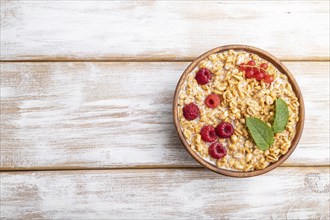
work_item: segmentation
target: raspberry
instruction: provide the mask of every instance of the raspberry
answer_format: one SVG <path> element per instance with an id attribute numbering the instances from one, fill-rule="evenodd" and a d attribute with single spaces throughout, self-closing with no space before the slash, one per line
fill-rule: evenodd
<path id="1" fill-rule="evenodd" d="M 199 109 L 197 105 L 193 103 L 191 103 L 189 104 L 184 106 L 183 109 L 183 113 L 184 117 L 188 120 L 192 120 L 196 119 L 199 115 Z"/>
<path id="2" fill-rule="evenodd" d="M 201 133 L 201 139 L 207 142 L 214 142 L 217 138 L 215 131 L 215 129 L 210 125 L 206 125 L 208 126 L 204 126 L 201 130 L 200 135 Z"/>
<path id="3" fill-rule="evenodd" d="M 220 103 L 220 97 L 218 95 L 214 94 L 210 94 L 210 96 L 209 94 L 205 100 L 205 105 L 209 107 L 210 108 L 216 108 Z"/>
<path id="4" fill-rule="evenodd" d="M 234 129 L 232 125 L 233 124 L 231 124 L 227 122 L 223 122 L 219 124 L 215 129 L 216 134 L 220 137 L 224 138 L 228 138 L 234 133 Z"/>
<path id="5" fill-rule="evenodd" d="M 226 150 L 222 145 L 221 143 L 216 142 L 212 144 L 211 144 L 209 148 L 209 155 L 213 158 L 217 159 L 221 159 L 227 155 L 227 151 Z"/>
<path id="6" fill-rule="evenodd" d="M 212 78 L 212 74 L 210 70 L 206 68 L 201 68 L 201 70 L 200 68 L 196 74 L 195 78 L 198 83 L 198 84 L 203 85 L 207 84 Z"/>

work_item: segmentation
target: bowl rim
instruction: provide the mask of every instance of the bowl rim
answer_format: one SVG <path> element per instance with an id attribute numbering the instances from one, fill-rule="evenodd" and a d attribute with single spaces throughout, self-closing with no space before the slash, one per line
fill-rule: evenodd
<path id="1" fill-rule="evenodd" d="M 303 98 L 299 87 L 296 81 L 291 73 L 284 65 L 281 61 L 269 53 L 261 49 L 252 46 L 236 44 L 226 45 L 214 48 L 204 53 L 192 61 L 182 74 L 176 86 L 176 87 L 173 99 L 173 117 L 176 131 L 182 144 L 183 144 L 190 155 L 198 162 L 205 167 L 209 169 L 214 172 L 227 176 L 234 177 L 251 177 L 260 175 L 268 172 L 274 169 L 280 165 L 287 160 L 296 148 L 298 144 L 302 134 L 304 126 L 305 116 L 305 111 Z M 196 153 L 190 146 L 183 135 L 181 130 L 179 121 L 178 116 L 178 98 L 181 86 L 189 73 L 204 59 L 208 57 L 209 55 L 229 50 L 231 49 L 234 50 L 242 50 L 248 52 L 253 53 L 273 64 L 279 71 L 287 76 L 292 88 L 296 95 L 300 104 L 299 109 L 299 120 L 296 125 L 296 133 L 291 143 L 291 145 L 287 153 L 281 156 L 278 161 L 272 163 L 264 169 L 245 172 L 241 171 L 228 170 L 216 167 L 216 166 L 210 163 Z"/>

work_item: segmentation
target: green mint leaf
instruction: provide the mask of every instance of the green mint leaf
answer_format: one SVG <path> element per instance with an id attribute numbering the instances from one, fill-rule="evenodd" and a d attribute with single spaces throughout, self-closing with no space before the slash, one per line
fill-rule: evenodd
<path id="1" fill-rule="evenodd" d="M 246 118 L 246 124 L 251 135 L 258 148 L 261 150 L 267 150 L 274 142 L 274 135 L 271 128 L 264 122 L 261 120 L 257 118 L 253 117 L 250 117 Z"/>
<path id="2" fill-rule="evenodd" d="M 274 133 L 279 133 L 285 130 L 288 120 L 289 114 L 288 107 L 284 100 L 280 99 L 276 99 L 275 104 L 275 117 L 272 128 L 273 128 Z"/>

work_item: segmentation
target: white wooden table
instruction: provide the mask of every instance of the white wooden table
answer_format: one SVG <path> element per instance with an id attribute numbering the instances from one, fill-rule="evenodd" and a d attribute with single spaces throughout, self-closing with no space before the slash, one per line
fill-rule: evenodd
<path id="1" fill-rule="evenodd" d="M 60 1 L 4 1 L 1 6 L 1 219 L 136 219 L 167 219 L 171 218 L 206 219 L 329 219 L 330 173 L 329 147 L 329 1 L 274 2 L 264 1 L 210 1 L 206 2 L 180 1 L 89 1 L 66 0 Z M 191 60 L 207 50 L 222 45 L 235 43 L 252 45 L 268 51 L 281 59 L 297 79 L 304 97 L 306 108 L 306 118 L 303 136 L 293 155 L 280 167 L 262 176 L 245 179 L 230 178 L 218 175 L 203 168 L 189 156 L 179 141 L 173 125 L 171 107 L 173 93 L 178 79 Z"/>

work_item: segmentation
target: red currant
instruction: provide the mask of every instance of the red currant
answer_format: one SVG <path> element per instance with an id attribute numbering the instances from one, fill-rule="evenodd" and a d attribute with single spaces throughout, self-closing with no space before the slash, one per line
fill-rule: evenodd
<path id="1" fill-rule="evenodd" d="M 257 75 L 256 73 L 254 77 L 259 81 L 263 79 L 265 75 L 264 72 L 260 71 Z"/>
<path id="2" fill-rule="evenodd" d="M 252 69 L 252 67 L 246 67 L 245 71 L 246 70 L 247 71 L 251 71 Z"/>
<path id="3" fill-rule="evenodd" d="M 246 64 L 250 66 L 255 66 L 256 64 L 257 63 L 253 60 L 251 60 Z"/>
<path id="4" fill-rule="evenodd" d="M 239 65 L 239 70 L 241 71 L 245 71 L 245 65 L 247 64 L 243 63 Z"/>
<path id="5" fill-rule="evenodd" d="M 265 82 L 268 83 L 272 83 L 274 81 L 274 77 L 269 75 L 270 74 L 265 74 L 264 79 Z"/>
<path id="6" fill-rule="evenodd" d="M 266 70 L 268 68 L 268 64 L 266 63 L 262 63 L 260 66 L 261 69 Z"/>
<path id="7" fill-rule="evenodd" d="M 255 67 L 252 68 L 252 69 L 254 73 L 254 75 L 259 74 L 259 69 Z"/>
<path id="8" fill-rule="evenodd" d="M 246 70 L 245 75 L 247 78 L 253 78 L 254 76 L 254 71 L 250 69 L 251 70 Z"/>

